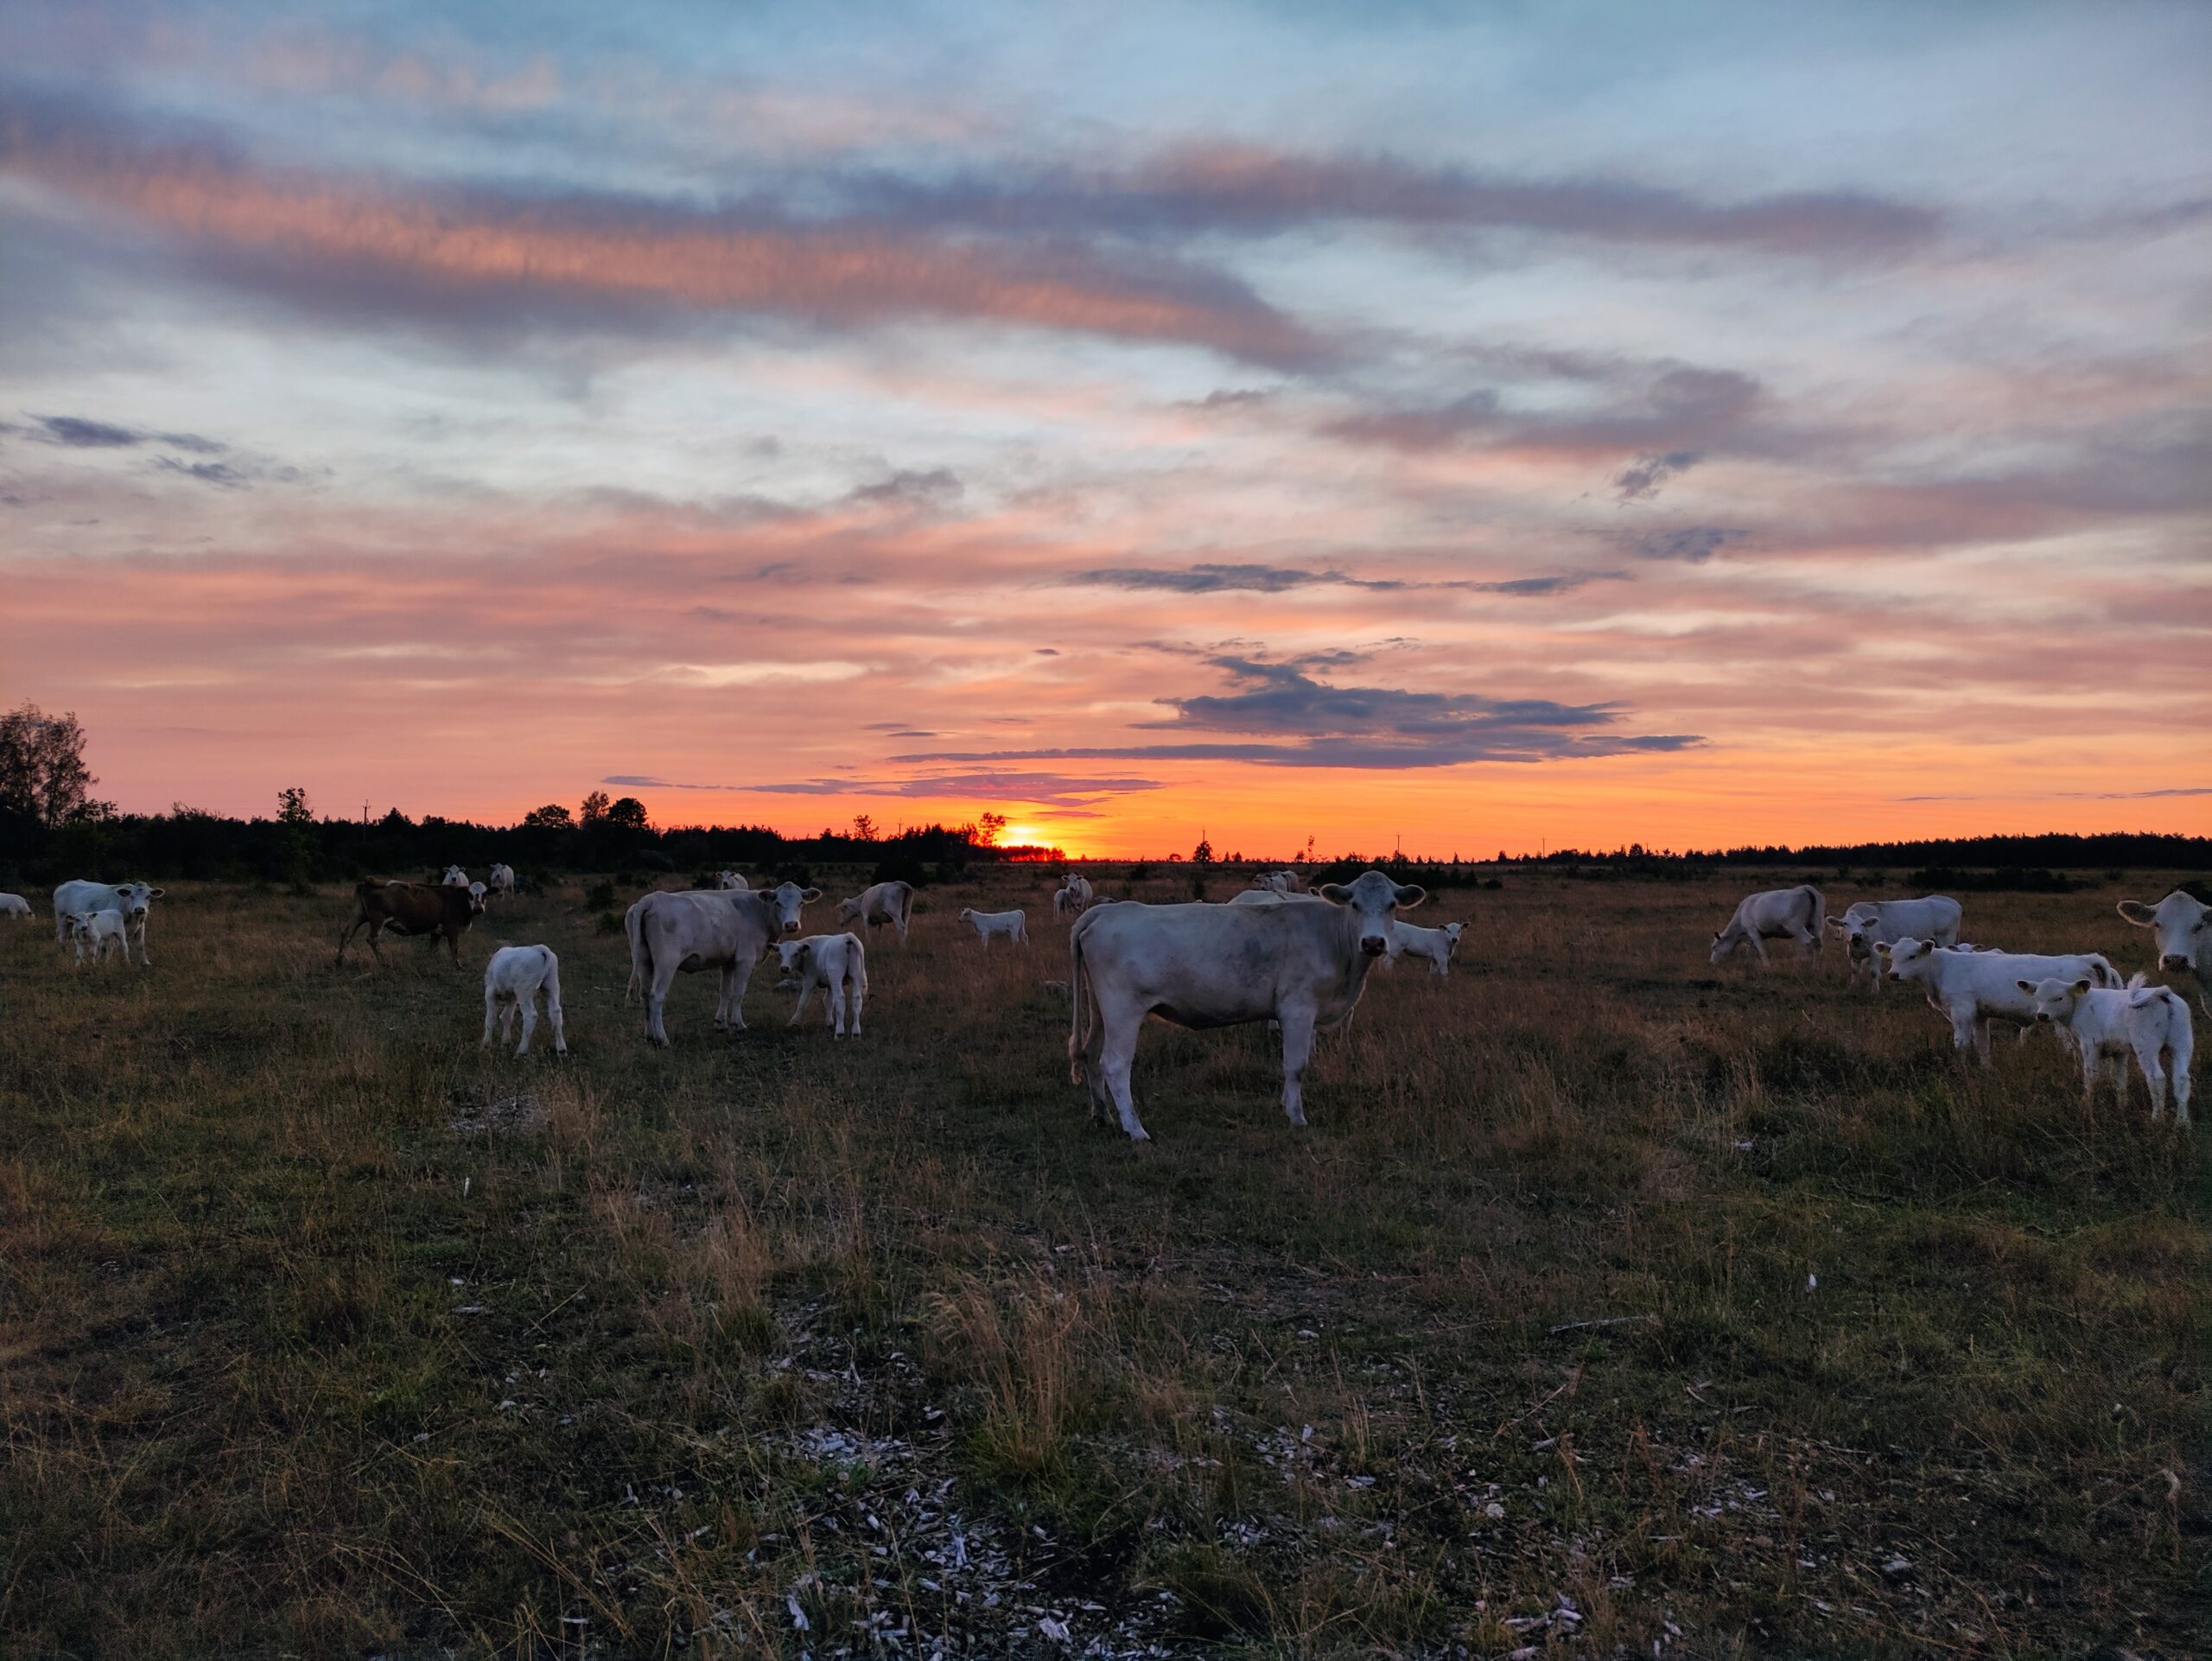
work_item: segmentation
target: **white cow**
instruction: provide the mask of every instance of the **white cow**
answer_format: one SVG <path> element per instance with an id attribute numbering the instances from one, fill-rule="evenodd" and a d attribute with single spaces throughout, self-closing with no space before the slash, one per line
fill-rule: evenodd
<path id="1" fill-rule="evenodd" d="M 2169 988 L 2147 986 L 2139 972 L 2123 990 L 2097 989 L 2087 979 L 2018 980 L 2018 987 L 2032 999 L 2037 1021 L 2059 1023 L 2069 1028 L 2082 1064 L 2085 1104 L 2093 1101 L 2097 1072 L 2105 1059 L 2113 1058 L 2114 1090 L 2124 1105 L 2126 1096 L 2125 1060 L 2132 1051 L 2150 1089 L 2154 1122 L 2164 1116 L 2169 1076 L 2172 1081 L 2177 1125 L 2189 1124 L 2194 1028 L 2186 1001 Z"/>
<path id="2" fill-rule="evenodd" d="M 480 909 L 483 908 L 487 897 L 487 884 L 481 881 L 472 881 L 467 884 L 467 889 Z"/>
<path id="3" fill-rule="evenodd" d="M 744 1031 L 741 1004 L 754 967 L 772 941 L 800 933 L 802 907 L 821 898 L 821 890 L 785 882 L 769 891 L 655 891 L 632 906 L 625 918 L 632 958 L 631 988 L 644 992 L 646 1037 L 658 1046 L 668 1044 L 664 1019 L 665 997 L 677 973 L 715 969 L 721 972 L 721 990 L 714 1018 L 716 1027 Z"/>
<path id="4" fill-rule="evenodd" d="M 2120 914 L 2135 926 L 2153 928 L 2158 969 L 2164 972 L 2190 970 L 2197 977 L 2199 1002 L 2212 1014 L 2212 1001 L 2207 1000 L 2207 964 L 2212 964 L 2212 908 L 2179 889 L 2171 893 L 2154 907 L 2140 902 L 2125 900 L 2117 905 Z"/>
<path id="5" fill-rule="evenodd" d="M 837 922 L 849 925 L 857 921 L 872 929 L 886 923 L 892 925 L 902 944 L 906 943 L 915 893 L 913 887 L 906 881 L 893 880 L 874 884 L 861 894 L 839 903 L 836 913 Z"/>
<path id="6" fill-rule="evenodd" d="M 151 966 L 146 946 L 146 933 L 151 900 L 162 896 L 166 890 L 138 881 L 111 885 L 76 879 L 56 887 L 53 896 L 57 927 L 57 945 L 67 945 L 72 913 L 116 909 L 124 913 L 130 933 L 135 935 L 143 966 Z"/>
<path id="7" fill-rule="evenodd" d="M 510 898 L 516 891 L 516 877 L 512 868 L 504 863 L 494 863 L 491 868 L 487 885 L 488 892 Z"/>
<path id="8" fill-rule="evenodd" d="M 1412 955 L 1429 962 L 1433 977 L 1446 977 L 1466 924 L 1456 921 L 1437 927 L 1422 927 L 1394 920 L 1389 931 L 1386 963 L 1393 964 L 1403 955 Z"/>
<path id="9" fill-rule="evenodd" d="M 1291 869 L 1256 874 L 1250 879 L 1253 888 L 1282 894 L 1302 894 L 1307 891 L 1306 883 L 1298 872 Z"/>
<path id="10" fill-rule="evenodd" d="M 1092 886 L 1088 879 L 1077 873 L 1069 872 L 1065 876 L 1064 886 L 1074 899 L 1074 909 L 1078 914 L 1089 908 L 1096 898 Z"/>
<path id="11" fill-rule="evenodd" d="M 797 983 L 800 996 L 788 1025 L 797 1025 L 816 987 L 823 989 L 827 1018 L 836 1038 L 846 1035 L 849 1008 L 851 1036 L 861 1036 L 861 1011 L 868 989 L 865 943 L 857 936 L 849 932 L 777 944 L 784 977 Z"/>
<path id="12" fill-rule="evenodd" d="M 547 945 L 501 946 L 487 961 L 484 982 L 485 1021 L 482 1047 L 492 1046 L 496 1017 L 502 1043 L 512 1034 L 518 1010 L 521 1018 L 521 1035 L 516 1055 L 526 1054 L 537 1022 L 537 998 L 542 988 L 557 1053 L 567 1053 L 556 954 Z"/>
<path id="13" fill-rule="evenodd" d="M 1883 966 L 1872 950 L 1877 944 L 1891 944 L 1907 937 L 1926 939 L 1941 947 L 1956 947 L 1962 916 L 1961 903 L 1946 896 L 1928 896 L 1907 900 L 1854 902 L 1840 918 L 1828 918 L 1827 926 L 1844 939 L 1847 971 L 1854 979 L 1863 966 L 1873 990 L 1878 993 L 1883 981 Z"/>
<path id="14" fill-rule="evenodd" d="M 1073 888 L 1064 886 L 1054 890 L 1052 901 L 1052 911 L 1055 920 L 1080 914 L 1084 908 Z"/>
<path id="15" fill-rule="evenodd" d="M 1130 1071 L 1142 1021 L 1151 1013 L 1193 1029 L 1276 1020 L 1283 1034 L 1284 1113 L 1294 1124 L 1304 1124 L 1301 1082 L 1317 1027 L 1338 1026 L 1352 1014 L 1371 965 L 1388 951 L 1389 926 L 1398 910 L 1422 903 L 1426 891 L 1370 870 L 1349 885 L 1325 885 L 1317 899 L 1243 906 L 1121 903 L 1081 918 L 1071 932 L 1072 1013 L 1069 1053 L 1072 1079 L 1089 1087 L 1094 1117 L 1103 1121 L 1109 1106 L 1131 1139 L 1147 1139 L 1130 1096 Z"/>
<path id="16" fill-rule="evenodd" d="M 456 864 L 448 866 L 442 880 L 442 886 L 470 888 L 470 880 L 462 868 Z"/>
<path id="17" fill-rule="evenodd" d="M 30 919 L 34 913 L 29 902 L 21 895 L 10 893 L 0 893 L 0 915 Z"/>
<path id="18" fill-rule="evenodd" d="M 1231 906 L 1263 907 L 1280 905 L 1291 897 L 1272 889 L 1250 888 L 1234 894 L 1225 903 Z"/>
<path id="19" fill-rule="evenodd" d="M 75 946 L 76 962 L 81 967 L 89 944 L 95 964 L 105 959 L 112 950 L 119 949 L 125 963 L 129 962 L 130 948 L 125 914 L 119 909 L 111 908 L 98 911 L 83 911 L 69 913 L 70 933 Z"/>
<path id="20" fill-rule="evenodd" d="M 717 888 L 723 891 L 749 891 L 749 882 L 744 875 L 737 871 L 725 869 L 717 874 Z"/>
<path id="21" fill-rule="evenodd" d="M 1950 1018 L 1955 1048 L 1963 1051 L 1971 1041 L 1984 1066 L 1989 1065 L 1992 1023 L 2000 1020 L 2024 1028 L 2036 1023 L 2037 1011 L 2033 997 L 2019 990 L 2020 981 L 2088 979 L 2094 986 L 2119 987 L 2121 980 L 2105 957 L 2094 953 L 2055 956 L 1948 949 L 1909 937 L 1873 949 L 1887 963 L 1890 979 L 1921 984 L 1930 1005 Z"/>
<path id="22" fill-rule="evenodd" d="M 1708 960 L 1716 965 L 1739 946 L 1749 944 L 1763 964 L 1769 962 L 1763 939 L 1769 938 L 1794 938 L 1802 948 L 1808 945 L 1816 954 L 1821 948 L 1826 913 L 1826 898 L 1815 887 L 1802 885 L 1795 888 L 1754 893 L 1742 900 L 1727 925 L 1715 934 Z"/>
<path id="23" fill-rule="evenodd" d="M 1026 913 L 1021 908 L 988 913 L 964 907 L 959 913 L 960 918 L 970 924 L 987 950 L 990 939 L 1001 938 L 1027 945 L 1029 942 L 1026 928 Z"/>

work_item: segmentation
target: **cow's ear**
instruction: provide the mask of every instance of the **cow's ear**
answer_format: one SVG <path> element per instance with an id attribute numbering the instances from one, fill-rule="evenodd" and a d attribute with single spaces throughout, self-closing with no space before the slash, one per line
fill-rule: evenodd
<path id="1" fill-rule="evenodd" d="M 1846 932 L 1848 926 L 1841 918 L 1831 917 L 1826 920 L 1826 926 L 1830 929 L 1839 933 Z"/>
<path id="2" fill-rule="evenodd" d="M 1317 891 L 1319 896 L 1332 903 L 1344 904 L 1349 897 L 1350 890 L 1346 886 L 1334 883 L 1323 884 Z"/>
<path id="3" fill-rule="evenodd" d="M 817 888 L 809 888 L 803 890 L 801 894 L 802 903 L 811 903 L 819 900 L 823 894 L 823 891 Z"/>
<path id="4" fill-rule="evenodd" d="M 1878 942 L 1873 945 L 1872 951 L 1878 955 L 1885 957 L 1891 955 L 1891 948 L 1889 943 L 1884 942 Z"/>
<path id="5" fill-rule="evenodd" d="M 1410 909 L 1417 907 L 1425 901 L 1427 896 L 1425 888 L 1418 885 L 1407 884 L 1396 886 L 1395 892 L 1395 903 L 1400 909 Z"/>
<path id="6" fill-rule="evenodd" d="M 2074 983 L 2071 990 L 2077 996 L 2085 994 L 2091 990 L 2092 983 L 2089 979 L 2082 978 Z"/>
<path id="7" fill-rule="evenodd" d="M 2155 920 L 2155 908 L 2145 903 L 2133 901 L 2122 901 L 2118 903 L 2116 909 L 2124 919 L 2139 926 L 2152 926 Z"/>
<path id="8" fill-rule="evenodd" d="M 2036 984 L 2024 979 L 2017 979 L 2016 983 L 2017 988 L 2022 992 L 2033 995 L 2037 989 Z"/>
<path id="9" fill-rule="evenodd" d="M 154 898 L 162 897 L 165 893 L 165 889 L 162 888 L 153 888 L 149 890 L 148 898 Z"/>

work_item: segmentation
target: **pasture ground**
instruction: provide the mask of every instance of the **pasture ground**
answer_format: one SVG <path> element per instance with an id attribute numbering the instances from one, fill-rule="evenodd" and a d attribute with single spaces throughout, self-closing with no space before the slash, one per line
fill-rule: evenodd
<path id="1" fill-rule="evenodd" d="M 1708 968 L 1704 946 L 1741 887 L 1508 878 L 1503 892 L 1445 891 L 1412 921 L 1474 920 L 1448 982 L 1410 962 L 1370 984 L 1352 1047 L 1325 1042 L 1309 1079 L 1310 1130 L 1286 1125 L 1264 1032 L 1147 1032 L 1137 1070 L 1150 1147 L 1092 1128 L 1065 1071 L 1065 939 L 1036 869 L 925 890 L 910 947 L 876 939 L 865 1039 L 836 1043 L 756 974 L 743 1035 L 715 1034 L 706 977 L 678 983 L 666 1053 L 640 1042 L 621 938 L 577 883 L 495 910 L 464 945 L 465 971 L 416 941 L 333 969 L 351 897 L 174 885 L 155 913 L 152 971 L 71 971 L 45 924 L 0 928 L 0 1641 L 10 1656 L 1300 1654 L 2187 1656 L 2205 1651 L 2209 1125 L 2190 1135 L 2080 1094 L 2047 1034 L 1979 1072 L 1917 997 L 1846 990 L 1838 965 Z M 561 953 L 572 1054 L 520 1060 L 480 1052 L 481 964 L 497 941 L 547 941 Z M 2150 960 L 2113 901 L 2172 886 L 2145 877 L 2068 896 L 1970 896 L 1969 939 Z M 982 952 L 952 913 L 1023 902 L 1036 945 Z"/>

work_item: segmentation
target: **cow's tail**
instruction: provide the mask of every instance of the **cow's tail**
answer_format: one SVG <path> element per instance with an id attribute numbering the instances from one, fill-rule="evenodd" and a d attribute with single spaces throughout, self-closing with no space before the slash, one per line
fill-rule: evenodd
<path id="1" fill-rule="evenodd" d="M 899 892 L 899 930 L 902 941 L 910 925 L 912 907 L 915 897 L 915 890 L 912 885 L 902 881 Z"/>
<path id="2" fill-rule="evenodd" d="M 650 948 L 644 940 L 644 920 L 641 908 L 633 905 L 626 919 L 631 962 L 631 973 L 626 990 L 626 1002 L 635 1001 L 648 981 L 652 969 Z"/>
<path id="3" fill-rule="evenodd" d="M 1812 917 L 1810 926 L 1816 952 L 1824 946 L 1827 930 L 1827 901 L 1824 893 L 1816 887 L 1808 885 Z"/>
<path id="4" fill-rule="evenodd" d="M 1070 980 L 1071 1032 L 1068 1047 L 1071 1082 L 1080 1085 L 1084 1082 L 1083 1056 L 1089 1039 L 1085 1019 L 1087 1009 L 1087 977 L 1084 949 L 1084 919 L 1079 917 L 1070 935 L 1071 964 Z"/>
<path id="5" fill-rule="evenodd" d="M 2103 955 L 2088 953 L 2092 980 L 2097 986 L 2108 989 L 2118 989 L 2123 985 L 2122 978 Z"/>

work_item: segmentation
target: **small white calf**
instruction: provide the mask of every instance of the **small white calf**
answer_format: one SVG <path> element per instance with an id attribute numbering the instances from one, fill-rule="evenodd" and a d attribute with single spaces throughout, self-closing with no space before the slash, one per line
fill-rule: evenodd
<path id="1" fill-rule="evenodd" d="M 1028 944 L 1025 911 L 1018 909 L 993 913 L 979 912 L 964 907 L 959 913 L 961 919 L 969 923 L 986 948 L 990 939 L 996 937 L 1025 945 Z"/>
<path id="2" fill-rule="evenodd" d="M 1251 879 L 1251 886 L 1255 888 L 1281 894 L 1302 894 L 1308 891 L 1305 881 L 1295 870 L 1285 869 L 1278 871 L 1255 874 Z"/>
<path id="3" fill-rule="evenodd" d="M 1387 961 L 1394 964 L 1401 956 L 1410 955 L 1427 960 L 1434 977 L 1448 976 L 1450 961 L 1455 954 L 1465 923 L 1455 922 L 1435 927 L 1422 927 L 1393 919 L 1389 932 Z"/>
<path id="4" fill-rule="evenodd" d="M 784 977 L 797 983 L 800 996 L 788 1025 L 796 1025 L 817 987 L 823 989 L 827 1019 L 836 1038 L 846 1035 L 849 1009 L 851 1036 L 861 1036 L 861 1012 L 868 988 L 865 943 L 850 932 L 836 935 L 823 935 L 777 944 Z"/>
<path id="5" fill-rule="evenodd" d="M 467 888 L 470 886 L 470 881 L 462 867 L 456 865 L 448 865 L 442 879 L 442 886 Z"/>
<path id="6" fill-rule="evenodd" d="M 2107 959 L 2095 953 L 2054 956 L 1947 949 L 1909 937 L 1873 949 L 1887 962 L 1890 979 L 1921 984 L 1929 1004 L 1951 1020 L 1955 1048 L 1963 1052 L 1971 1042 L 1984 1066 L 1989 1065 L 1993 1023 L 2000 1020 L 2024 1028 L 2037 1022 L 2034 997 L 2018 990 L 2021 981 L 2088 979 L 2093 985 L 2117 988 L 2121 981 Z"/>
<path id="7" fill-rule="evenodd" d="M 87 944 L 91 946 L 95 964 L 107 958 L 111 950 L 119 950 L 125 963 L 129 961 L 130 951 L 126 917 L 121 910 L 112 908 L 96 912 L 84 911 L 69 914 L 71 935 L 75 945 L 77 964 L 82 965 Z"/>
<path id="8" fill-rule="evenodd" d="M 1854 902 L 1840 918 L 1828 918 L 1827 926 L 1845 940 L 1847 973 L 1854 978 L 1863 967 L 1867 972 L 1872 990 L 1878 993 L 1883 981 L 1883 967 L 1873 949 L 1878 944 L 1891 944 L 1908 937 L 1929 940 L 1937 946 L 1955 947 L 1963 913 L 1959 902 L 1946 896 L 1929 896 L 1910 900 Z"/>
<path id="9" fill-rule="evenodd" d="M 2098 1069 L 2107 1058 L 2114 1061 L 2112 1075 L 2118 1098 L 2126 1103 L 2126 1056 L 2133 1053 L 2149 1087 L 2153 1121 L 2164 1116 L 2169 1077 L 2172 1083 L 2177 1124 L 2189 1124 L 2194 1028 L 2186 1002 L 2169 988 L 2145 986 L 2144 975 L 2137 974 L 2124 990 L 2099 989 L 2084 977 L 2069 983 L 2056 978 L 2017 982 L 2019 990 L 2031 996 L 2038 1021 L 2059 1023 L 2070 1029 L 2082 1065 L 2085 1104 L 2093 1100 Z"/>
<path id="10" fill-rule="evenodd" d="M 723 891 L 749 891 L 749 883 L 747 878 L 739 872 L 725 869 L 717 874 L 717 888 Z"/>
<path id="11" fill-rule="evenodd" d="M 512 868 L 504 863 L 494 863 L 491 868 L 487 883 L 488 891 L 504 897 L 512 896 L 516 891 L 516 877 Z"/>
<path id="12" fill-rule="evenodd" d="M 1052 913 L 1056 920 L 1079 914 L 1083 908 L 1074 892 L 1070 888 L 1063 887 L 1054 890 L 1052 900 Z"/>
<path id="13" fill-rule="evenodd" d="M 556 954 L 547 945 L 501 946 L 487 961 L 484 983 L 486 1016 L 482 1047 L 492 1046 L 496 1018 L 502 1044 L 512 1033 L 518 1009 L 521 1017 L 521 1035 L 516 1054 L 526 1054 L 537 1022 L 537 998 L 541 988 L 544 995 L 547 1017 L 553 1030 L 556 1053 L 567 1053 Z"/>
<path id="14" fill-rule="evenodd" d="M 1763 964 L 1769 962 L 1763 941 L 1770 938 L 1795 939 L 1802 948 L 1809 945 L 1816 954 L 1821 948 L 1826 914 L 1826 899 L 1815 887 L 1803 885 L 1794 888 L 1759 892 L 1747 896 L 1738 905 L 1727 925 L 1714 936 L 1708 960 L 1716 965 L 1738 947 L 1749 944 Z"/>
<path id="15" fill-rule="evenodd" d="M 10 916 L 29 919 L 33 916 L 32 907 L 27 900 L 17 894 L 0 892 L 0 916 Z"/>

